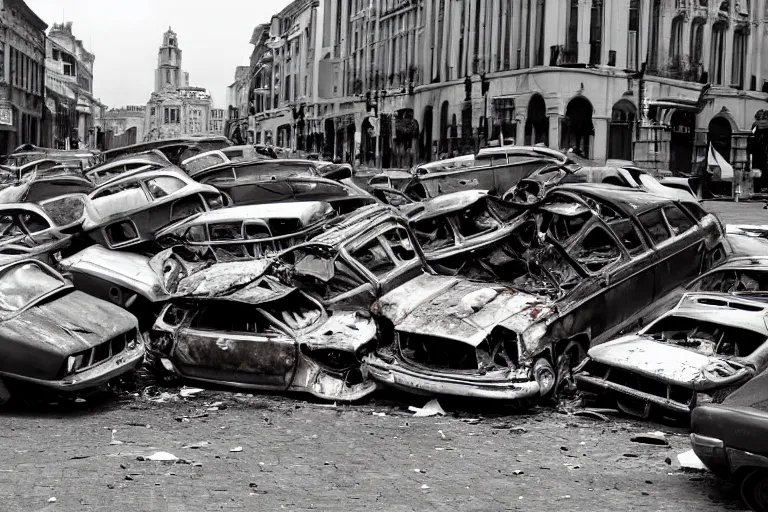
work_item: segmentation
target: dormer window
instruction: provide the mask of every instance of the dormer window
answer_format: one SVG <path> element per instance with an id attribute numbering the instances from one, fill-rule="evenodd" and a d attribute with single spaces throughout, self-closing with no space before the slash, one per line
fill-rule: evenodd
<path id="1" fill-rule="evenodd" d="M 175 46 L 176 43 L 175 38 L 169 38 L 169 45 L 174 46 Z"/>
<path id="2" fill-rule="evenodd" d="M 76 70 L 75 61 L 74 57 L 70 55 L 65 53 L 61 53 L 62 67 L 62 73 L 67 76 L 76 76 Z"/>

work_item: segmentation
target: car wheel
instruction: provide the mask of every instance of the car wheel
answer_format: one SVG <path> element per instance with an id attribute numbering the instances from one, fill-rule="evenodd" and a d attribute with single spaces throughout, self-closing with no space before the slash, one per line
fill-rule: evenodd
<path id="1" fill-rule="evenodd" d="M 562 393 L 572 393 L 576 391 L 576 384 L 573 375 L 573 370 L 586 358 L 587 354 L 582 345 L 575 341 L 569 341 L 562 352 L 558 355 L 556 368 L 557 376 L 557 383 L 555 387 L 555 394 L 558 395 Z"/>
<path id="2" fill-rule="evenodd" d="M 11 397 L 11 393 L 5 385 L 2 379 L 0 379 L 0 407 L 6 404 L 10 401 Z"/>
<path id="3" fill-rule="evenodd" d="M 751 473 L 742 481 L 741 488 L 741 496 L 746 505 L 753 511 L 764 511 L 768 510 L 768 471 L 764 470 L 756 470 Z"/>

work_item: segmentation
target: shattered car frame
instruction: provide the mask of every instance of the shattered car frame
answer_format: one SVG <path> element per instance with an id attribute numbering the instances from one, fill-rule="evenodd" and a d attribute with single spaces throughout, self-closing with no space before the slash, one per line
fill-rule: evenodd
<path id="1" fill-rule="evenodd" d="M 607 394 L 614 398 L 622 412 L 647 419 L 654 408 L 673 417 L 686 417 L 698 402 L 721 401 L 728 393 L 768 367 L 768 306 L 766 302 L 713 293 L 691 293 L 684 295 L 676 307 L 633 335 L 628 335 L 592 348 L 587 358 L 574 374 L 579 389 Z"/>
<path id="2" fill-rule="evenodd" d="M 366 360 L 366 369 L 378 382 L 414 392 L 519 400 L 523 403 L 554 394 L 559 389 L 573 387 L 572 370 L 581 362 L 590 346 L 604 341 L 633 321 L 635 313 L 680 283 L 698 275 L 707 256 L 723 243 L 723 231 L 713 215 L 698 219 L 679 203 L 643 192 L 616 187 L 571 185 L 554 188 L 544 200 L 509 219 L 515 226 L 510 234 L 495 245 L 468 258 L 461 254 L 450 267 L 450 277 L 420 276 L 381 298 L 371 309 L 381 320 L 383 332 L 392 332 Z"/>
<path id="3" fill-rule="evenodd" d="M 32 203 L 0 204 L 0 264 L 19 259 L 34 258 L 49 264 L 54 262 L 56 253 L 68 247 L 72 236 L 64 233 L 48 215 L 43 208 Z"/>
<path id="4" fill-rule="evenodd" d="M 364 378 L 360 370 L 361 357 L 375 341 L 377 333 L 376 325 L 370 315 L 362 311 L 328 312 L 317 299 L 298 289 L 284 286 L 275 277 L 265 276 L 247 285 L 253 292 L 211 296 L 193 300 L 176 299 L 164 308 L 150 333 L 149 350 L 180 376 L 199 381 L 248 389 L 308 392 L 322 399 L 352 401 L 365 397 L 376 389 L 376 384 Z"/>

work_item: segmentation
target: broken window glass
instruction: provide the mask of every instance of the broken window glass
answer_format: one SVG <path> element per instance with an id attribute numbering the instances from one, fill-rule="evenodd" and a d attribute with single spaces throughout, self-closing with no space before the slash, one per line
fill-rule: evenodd
<path id="1" fill-rule="evenodd" d="M 559 286 L 565 290 L 575 287 L 582 279 L 575 270 L 555 247 L 551 246 L 547 246 L 542 250 L 538 256 L 539 263 L 555 281 Z"/>
<path id="2" fill-rule="evenodd" d="M 753 292 L 768 292 L 768 272 L 760 270 L 725 270 L 716 272 L 703 277 L 691 287 L 691 291 L 702 291 L 724 293 L 745 294 L 749 294 Z"/>
<path id="3" fill-rule="evenodd" d="M 673 232 L 674 237 L 680 235 L 695 227 L 696 225 L 687 215 L 676 206 L 664 207 L 664 214 Z"/>
<path id="4" fill-rule="evenodd" d="M 180 219 L 184 219 L 198 213 L 206 211 L 206 208 L 201 198 L 197 195 L 193 195 L 193 196 L 182 198 L 173 203 L 171 210 L 171 214 L 170 223 Z"/>
<path id="5" fill-rule="evenodd" d="M 651 238 L 655 244 L 661 243 L 670 238 L 670 233 L 659 208 L 639 215 L 638 217 L 642 226 L 647 230 Z"/>
<path id="6" fill-rule="evenodd" d="M 6 214 L 8 215 L 0 215 L 0 236 L 11 236 L 22 235 L 23 232 L 19 225 L 16 223 L 16 219 L 14 215 Z"/>
<path id="7" fill-rule="evenodd" d="M 252 307 L 241 306 L 230 303 L 220 304 L 215 304 L 204 307 L 195 314 L 191 324 L 194 329 L 224 332 L 243 333 L 253 334 L 267 331 L 275 333 L 275 329 Z"/>
<path id="8" fill-rule="evenodd" d="M 452 230 L 446 218 L 441 217 L 422 220 L 411 225 L 415 235 L 422 248 L 426 251 L 434 251 L 448 247 L 454 246 L 456 242 Z"/>
<path id="9" fill-rule="evenodd" d="M 110 243 L 114 245 L 120 244 L 132 241 L 138 238 L 137 230 L 132 221 L 122 221 L 110 225 L 105 230 Z"/>
<path id="10" fill-rule="evenodd" d="M 611 228 L 627 250 L 632 255 L 641 254 L 645 249 L 634 225 L 630 219 L 625 218 L 609 222 L 609 227 Z"/>
<path id="11" fill-rule="evenodd" d="M 480 201 L 463 210 L 456 215 L 457 226 L 459 234 L 463 237 L 470 237 L 484 234 L 497 229 L 501 228 L 501 223 L 493 217 L 486 207 L 485 201 Z"/>
<path id="12" fill-rule="evenodd" d="M 618 246 L 606 230 L 599 226 L 595 226 L 588 234 L 569 251 L 570 255 L 580 264 L 591 273 L 597 272 L 614 263 L 621 259 L 621 252 Z"/>
<path id="13" fill-rule="evenodd" d="M 101 217 L 106 218 L 118 213 L 124 213 L 141 208 L 149 204 L 149 199 L 138 181 L 129 181 L 110 186 L 99 191 L 95 194 L 92 200 L 92 205 Z"/>
<path id="14" fill-rule="evenodd" d="M 692 349 L 707 355 L 715 355 L 737 357 L 744 357 L 748 356 L 761 345 L 766 342 L 766 338 L 763 334 L 746 329 L 740 328 L 678 316 L 669 316 L 650 326 L 645 334 L 656 340 L 665 342 Z"/>
<path id="15" fill-rule="evenodd" d="M 310 328 L 322 318 L 322 310 L 316 303 L 311 300 L 303 293 L 297 293 L 295 292 L 282 299 L 265 304 L 259 308 L 280 322 L 286 325 L 294 332 Z"/>
<path id="16" fill-rule="evenodd" d="M 375 277 L 380 277 L 390 272 L 395 269 L 395 263 L 386 251 L 377 237 L 352 253 L 352 257 L 354 258 L 371 272 Z"/>
<path id="17" fill-rule="evenodd" d="M 201 225 L 197 225 L 189 228 L 185 235 L 186 240 L 190 242 L 196 243 L 205 242 L 207 239 L 205 226 Z"/>
<path id="18" fill-rule="evenodd" d="M 236 222 L 234 223 L 228 223 L 210 224 L 209 226 L 211 238 L 212 241 L 216 241 L 239 240 L 243 238 L 242 233 L 242 224 Z"/>
<path id="19" fill-rule="evenodd" d="M 549 225 L 549 234 L 559 242 L 563 243 L 570 239 L 579 233 L 592 216 L 592 212 L 585 212 L 578 215 L 573 216 L 554 214 Z"/>
<path id="20" fill-rule="evenodd" d="M 150 192 L 154 199 L 158 199 L 172 194 L 182 189 L 186 186 L 185 182 L 181 179 L 169 176 L 163 176 L 148 180 L 145 182 Z"/>
<path id="21" fill-rule="evenodd" d="M 36 213 L 32 212 L 28 212 L 20 215 L 21 220 L 27 229 L 31 233 L 37 233 L 46 229 L 50 227 L 49 223 L 40 215 Z"/>
<path id="22" fill-rule="evenodd" d="M 411 241 L 406 230 L 402 228 L 396 228 L 386 232 L 384 236 L 397 259 L 401 262 L 405 262 L 413 260 L 416 256 L 415 252 L 412 246 Z"/>

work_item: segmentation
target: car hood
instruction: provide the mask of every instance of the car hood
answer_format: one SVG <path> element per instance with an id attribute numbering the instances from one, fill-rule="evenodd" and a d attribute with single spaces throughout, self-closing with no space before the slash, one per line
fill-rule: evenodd
<path id="1" fill-rule="evenodd" d="M 447 338 L 478 346 L 496 326 L 502 326 L 520 334 L 551 310 L 547 300 L 503 285 L 491 285 L 455 277 L 439 276 L 423 274 L 382 297 L 375 306 L 373 310 L 392 321 L 397 331 Z"/>
<path id="2" fill-rule="evenodd" d="M 17 185 L 8 185 L 0 188 L 0 203 L 15 203 L 23 201 L 29 188 L 29 183 L 22 183 Z"/>
<path id="3" fill-rule="evenodd" d="M 271 263 L 272 259 L 259 259 L 257 260 L 239 260 L 228 262 L 217 263 L 201 269 L 179 280 L 172 291 L 174 296 L 180 298 L 209 299 L 225 300 L 256 305 L 282 298 L 296 289 L 285 285 L 276 278 L 265 274 Z"/>
<path id="4" fill-rule="evenodd" d="M 370 316 L 351 311 L 333 312 L 333 314 L 325 322 L 316 329 L 299 337 L 299 341 L 312 350 L 323 349 L 333 349 L 355 353 L 365 345 L 375 339 L 377 334 L 377 328 L 375 322 Z"/>
<path id="5" fill-rule="evenodd" d="M 37 345 L 46 345 L 64 355 L 76 353 L 93 347 L 133 328 L 137 328 L 137 321 L 134 316 L 117 306 L 79 291 L 73 291 L 57 299 L 35 306 L 0 324 L 0 339 L 13 338 Z"/>
<path id="6" fill-rule="evenodd" d="M 693 387 L 702 382 L 708 380 L 704 373 L 704 369 L 720 362 L 729 363 L 727 358 L 706 355 L 693 349 L 656 341 L 636 335 L 631 335 L 591 348 L 588 354 L 591 359 L 602 364 L 639 374 L 655 380 L 686 387 Z M 737 361 L 733 361 L 733 366 L 742 366 Z"/>

